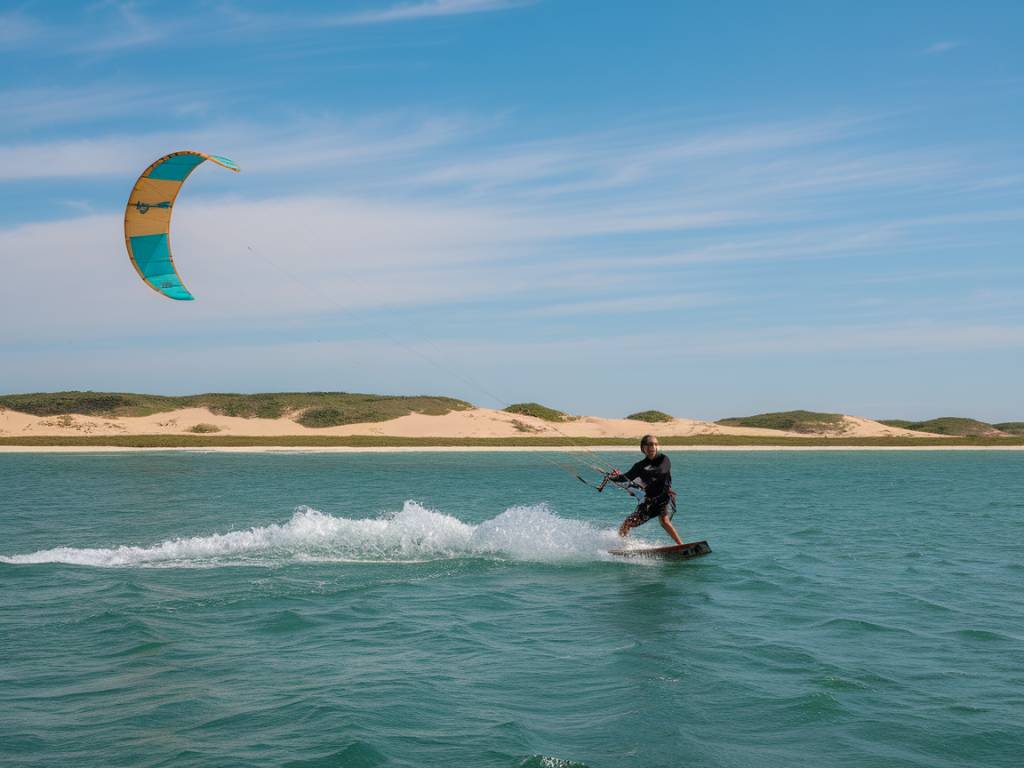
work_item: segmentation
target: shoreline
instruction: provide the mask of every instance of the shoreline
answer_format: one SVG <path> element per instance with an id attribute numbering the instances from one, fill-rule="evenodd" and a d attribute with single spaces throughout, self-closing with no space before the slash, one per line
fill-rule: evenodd
<path id="1" fill-rule="evenodd" d="M 170 452 L 201 453 L 387 453 L 556 452 L 563 453 L 586 452 L 614 452 L 639 453 L 638 447 L 619 445 L 550 446 L 234 446 L 157 446 L 149 447 L 130 446 L 0 445 L 0 454 L 23 453 L 115 453 L 134 452 L 147 453 Z M 683 452 L 727 452 L 746 451 L 767 452 L 820 451 L 831 452 L 854 451 L 1024 451 L 1024 445 L 986 445 L 980 446 L 948 445 L 895 446 L 819 445 L 801 446 L 767 445 L 669 445 L 663 445 L 664 453 Z"/>

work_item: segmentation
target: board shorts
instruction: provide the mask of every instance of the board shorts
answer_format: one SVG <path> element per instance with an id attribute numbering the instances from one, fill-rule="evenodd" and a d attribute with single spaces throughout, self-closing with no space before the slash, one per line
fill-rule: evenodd
<path id="1" fill-rule="evenodd" d="M 640 525 L 656 517 L 666 516 L 671 521 L 676 511 L 676 501 L 674 492 L 641 502 L 636 509 L 623 523 L 633 527 Z"/>

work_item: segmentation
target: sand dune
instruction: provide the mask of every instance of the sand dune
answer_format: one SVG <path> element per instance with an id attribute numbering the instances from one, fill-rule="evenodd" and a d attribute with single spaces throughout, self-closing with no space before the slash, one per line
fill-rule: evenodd
<path id="1" fill-rule="evenodd" d="M 649 432 L 662 437 L 707 435 L 780 436 L 806 437 L 806 434 L 767 429 L 722 426 L 712 422 L 682 418 L 658 424 L 629 420 L 585 416 L 556 425 L 533 417 L 482 408 L 451 412 L 442 416 L 412 414 L 388 421 L 323 428 L 308 428 L 288 418 L 268 419 L 231 417 L 214 414 L 206 408 L 188 408 L 144 417 L 103 418 L 79 415 L 41 417 L 0 408 L 0 436 L 163 435 L 191 434 L 199 424 L 202 429 L 216 428 L 211 434 L 234 436 L 294 436 L 298 435 L 475 438 L 541 437 L 638 438 Z M 891 427 L 866 418 L 844 415 L 842 427 L 820 434 L 829 437 L 868 437 L 901 436 L 936 438 L 935 435 Z"/>

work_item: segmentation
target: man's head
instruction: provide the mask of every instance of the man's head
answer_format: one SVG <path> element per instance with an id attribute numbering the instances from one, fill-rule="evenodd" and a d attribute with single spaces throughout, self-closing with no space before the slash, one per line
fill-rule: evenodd
<path id="1" fill-rule="evenodd" d="M 648 459 L 652 459 L 656 457 L 659 451 L 660 447 L 658 439 L 653 435 L 649 434 L 642 437 L 640 445 L 641 450 L 647 457 Z"/>

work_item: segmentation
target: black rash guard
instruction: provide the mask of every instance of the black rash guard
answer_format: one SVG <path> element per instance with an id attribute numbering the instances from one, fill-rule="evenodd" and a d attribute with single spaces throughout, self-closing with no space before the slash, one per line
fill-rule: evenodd
<path id="1" fill-rule="evenodd" d="M 671 462 L 665 454 L 659 452 L 653 460 L 645 458 L 635 464 L 625 473 L 614 475 L 609 478 L 612 482 L 620 482 L 624 479 L 638 482 L 644 489 L 646 499 L 650 502 L 666 496 L 671 489 L 672 480 L 671 475 Z"/>

